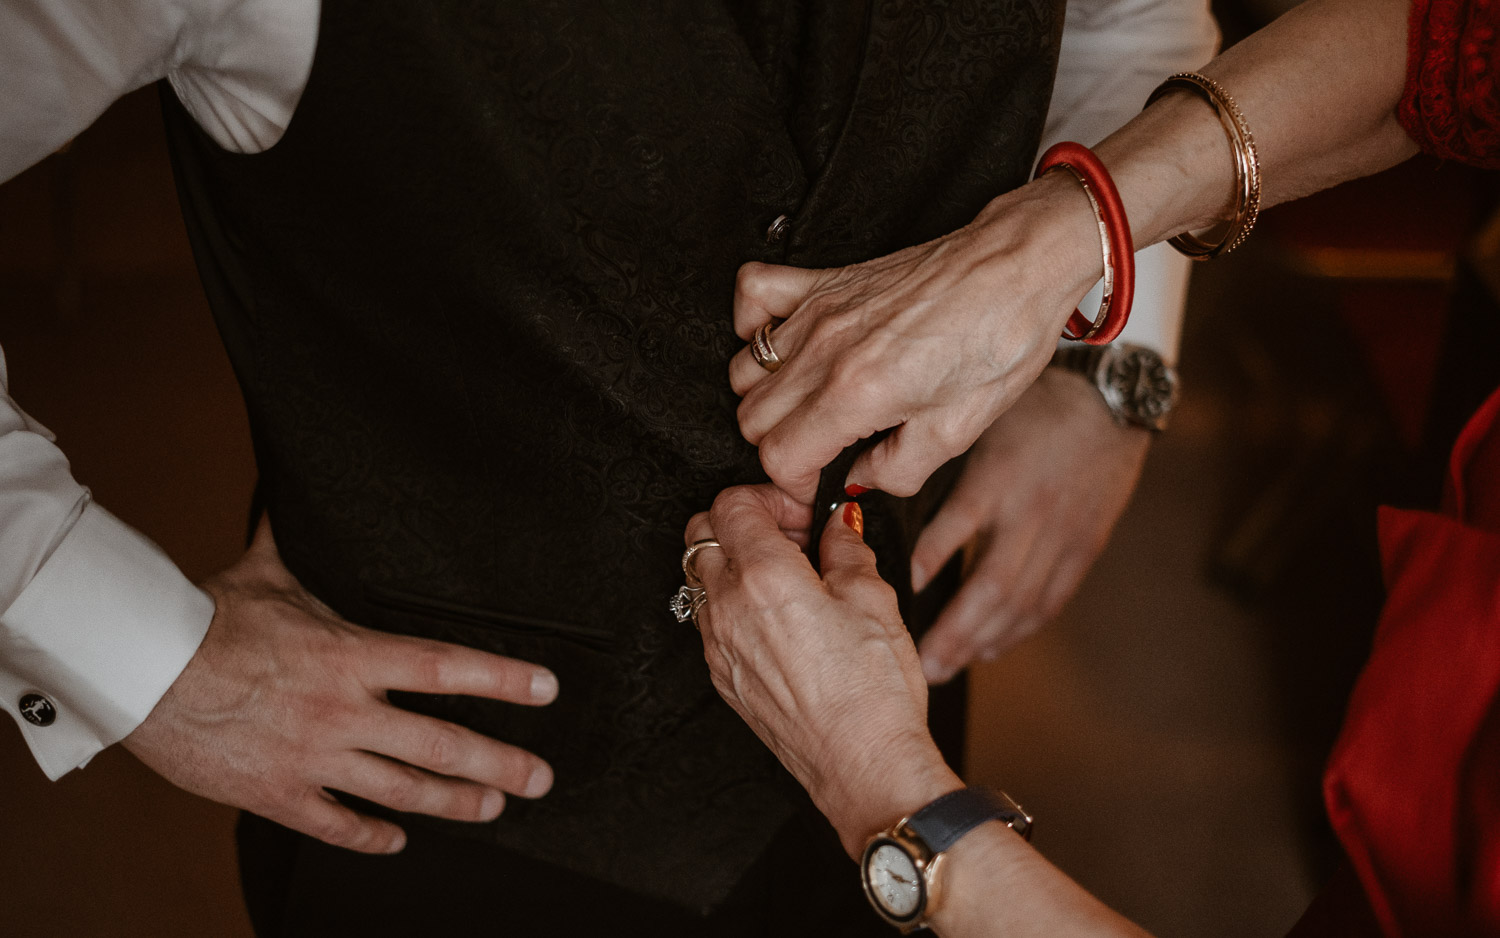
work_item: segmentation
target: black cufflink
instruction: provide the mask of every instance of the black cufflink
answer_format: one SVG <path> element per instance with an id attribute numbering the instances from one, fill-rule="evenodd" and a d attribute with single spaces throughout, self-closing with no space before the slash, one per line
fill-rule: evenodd
<path id="1" fill-rule="evenodd" d="M 45 727 L 50 725 L 55 721 L 57 713 L 55 706 L 47 697 L 36 693 L 23 695 L 18 703 L 21 714 L 26 721 L 38 727 Z"/>

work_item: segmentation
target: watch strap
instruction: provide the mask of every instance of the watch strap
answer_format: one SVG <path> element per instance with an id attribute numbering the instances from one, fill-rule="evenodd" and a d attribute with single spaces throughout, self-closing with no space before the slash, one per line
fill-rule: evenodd
<path id="1" fill-rule="evenodd" d="M 1001 792 L 982 787 L 970 787 L 952 792 L 935 800 L 908 818 L 904 826 L 924 842 L 933 855 L 944 852 L 973 828 L 992 819 L 1002 820 L 1024 838 L 1029 839 L 1032 819 L 1013 799 Z"/>
<path id="2" fill-rule="evenodd" d="M 1095 346 L 1070 343 L 1058 345 L 1050 362 L 1051 366 L 1084 375 L 1092 381 L 1099 364 L 1110 346 Z"/>

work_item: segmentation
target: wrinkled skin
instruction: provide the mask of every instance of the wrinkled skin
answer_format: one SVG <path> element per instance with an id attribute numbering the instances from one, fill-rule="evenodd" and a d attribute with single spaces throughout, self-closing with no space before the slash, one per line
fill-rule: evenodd
<path id="1" fill-rule="evenodd" d="M 807 527 L 806 510 L 771 485 L 729 488 L 716 499 L 712 510 L 695 516 L 685 529 L 687 543 L 714 536 L 723 548 L 701 550 L 694 563 L 709 597 L 698 618 L 714 687 L 799 780 L 838 831 L 852 857 L 862 848 L 864 838 L 902 813 L 912 803 L 922 804 L 930 791 L 961 787 L 944 763 L 926 728 L 927 690 L 915 649 L 897 610 L 895 593 L 876 572 L 874 555 L 839 510 L 821 534 L 821 577 L 786 531 Z M 894 762 L 925 767 L 892 781 L 882 766 Z"/>
<path id="2" fill-rule="evenodd" d="M 761 462 L 772 481 L 798 501 L 812 502 L 820 470 L 848 445 L 887 428 L 893 432 L 854 463 L 847 481 L 898 495 L 912 495 L 938 466 L 969 448 L 1040 374 L 1072 309 L 1101 272 L 1097 230 L 1088 202 L 1076 183 L 1055 173 L 996 199 L 970 225 L 933 241 L 850 267 L 816 270 L 752 263 L 740 269 L 734 304 L 735 329 L 748 342 L 762 324 L 779 319 L 771 340 L 783 366 L 773 374 L 755 362 L 748 347 L 730 362 L 731 385 L 743 398 L 737 415 L 743 435 L 760 449 Z"/>

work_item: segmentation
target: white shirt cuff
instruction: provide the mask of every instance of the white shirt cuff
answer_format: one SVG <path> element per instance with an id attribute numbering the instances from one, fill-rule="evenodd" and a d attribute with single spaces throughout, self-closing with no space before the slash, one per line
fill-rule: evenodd
<path id="1" fill-rule="evenodd" d="M 1164 242 L 1137 251 L 1135 264 L 1136 272 L 1133 313 L 1117 341 L 1147 347 L 1161 355 L 1168 364 L 1176 364 L 1192 261 Z M 1097 283 L 1077 306 L 1087 318 L 1097 316 L 1102 293 L 1102 283 Z"/>
<path id="2" fill-rule="evenodd" d="M 87 763 L 97 752 L 125 737 L 144 720 L 196 652 L 215 612 L 212 598 L 192 584 L 153 543 L 92 502 L 0 619 L 0 702 L 16 720 L 36 760 L 51 780 Z M 22 711 L 22 699 L 29 701 L 30 720 Z M 36 695 L 45 698 L 45 705 L 36 706 Z"/>

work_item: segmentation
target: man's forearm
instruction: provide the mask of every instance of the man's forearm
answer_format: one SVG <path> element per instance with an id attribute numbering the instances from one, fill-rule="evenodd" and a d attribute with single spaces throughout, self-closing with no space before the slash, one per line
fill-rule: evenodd
<path id="1" fill-rule="evenodd" d="M 191 584 L 154 545 L 90 500 L 88 491 L 72 478 L 68 462 L 45 428 L 27 416 L 7 395 L 4 362 L 0 356 L 0 696 L 47 776 L 56 779 L 132 731 L 147 715 L 193 655 L 213 615 L 213 601 Z"/>

